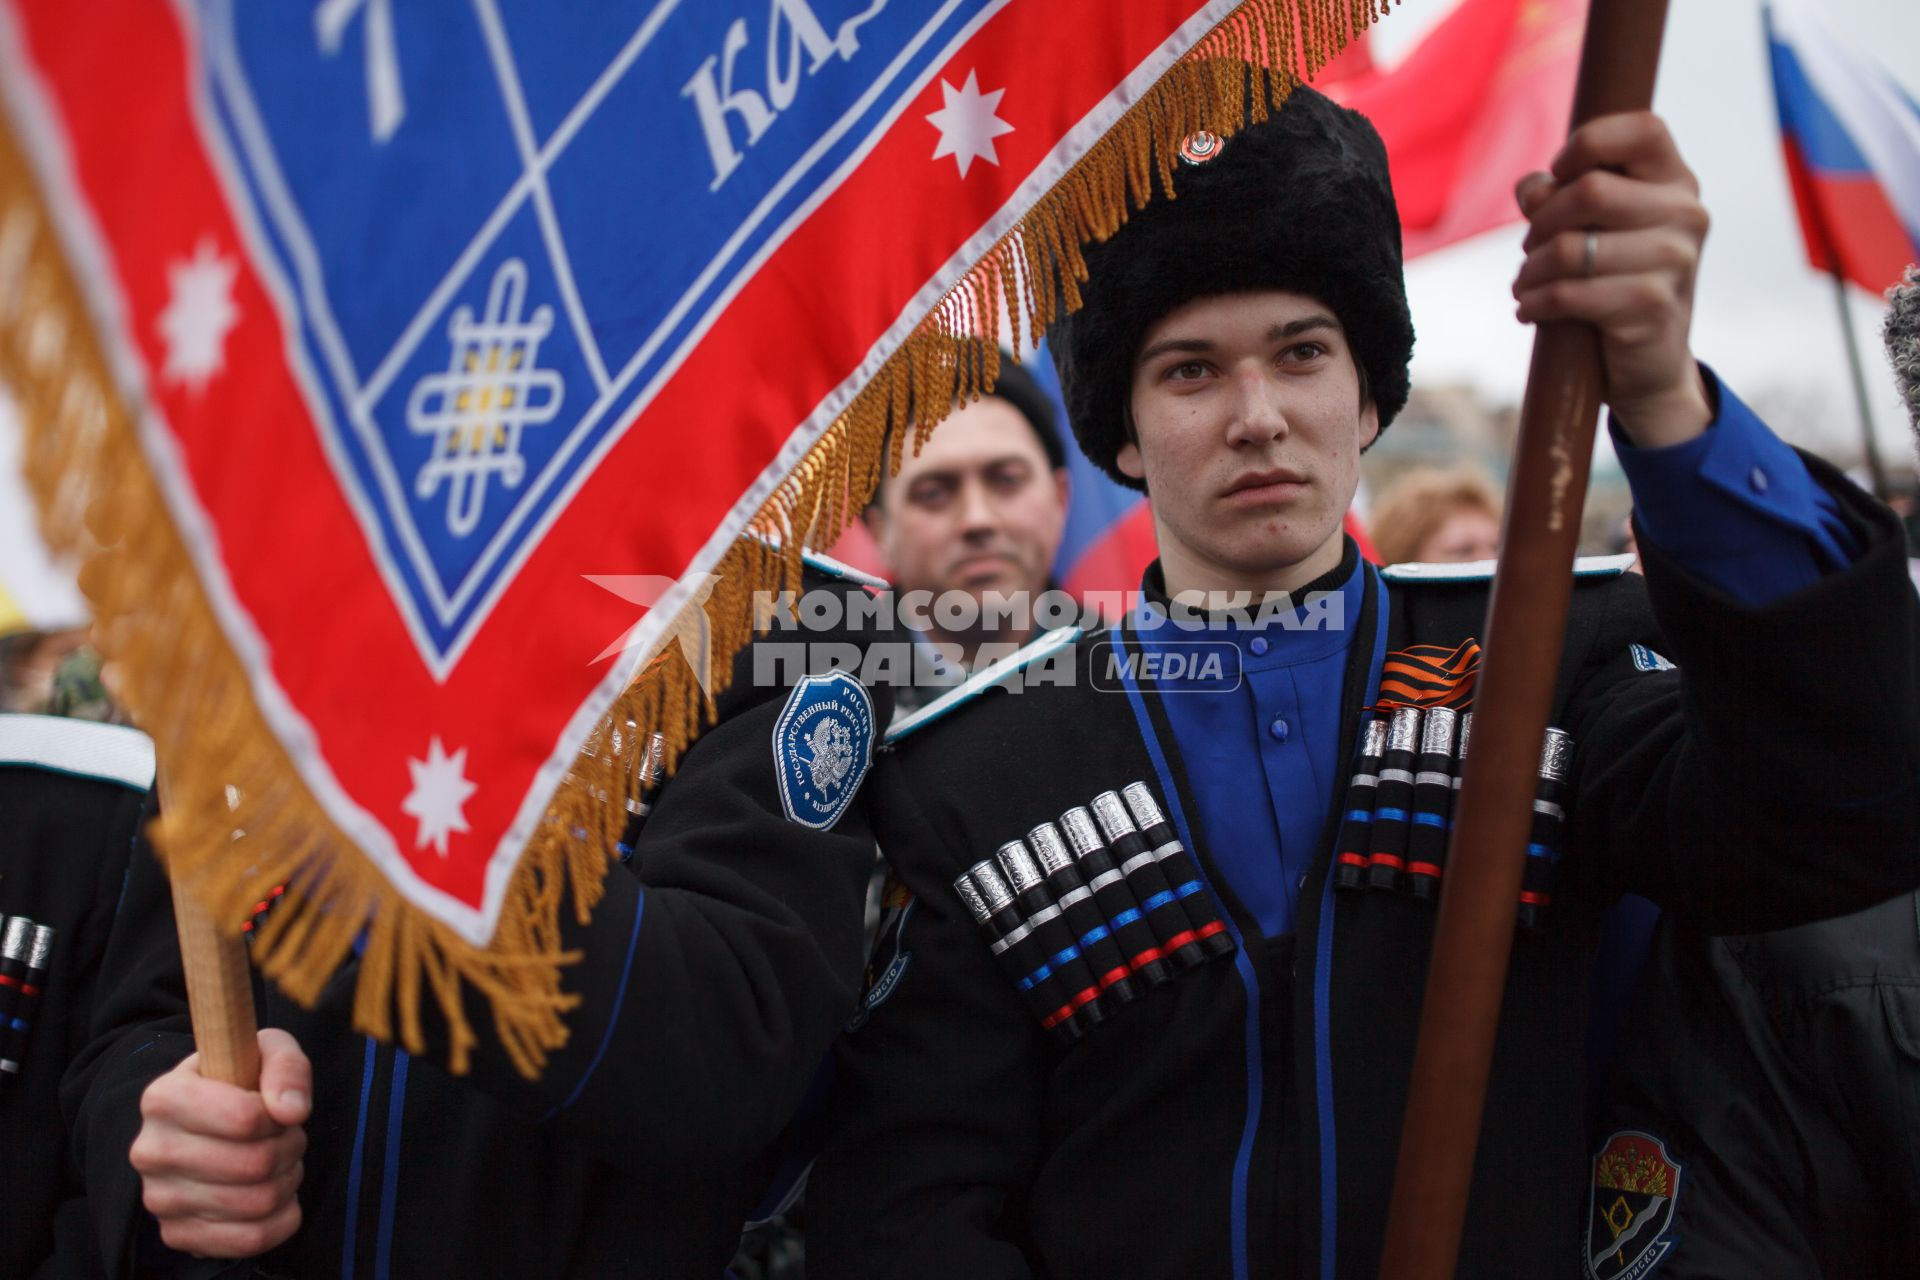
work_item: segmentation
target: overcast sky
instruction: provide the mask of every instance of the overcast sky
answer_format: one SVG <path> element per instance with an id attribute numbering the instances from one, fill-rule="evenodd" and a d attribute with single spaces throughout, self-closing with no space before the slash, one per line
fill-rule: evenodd
<path id="1" fill-rule="evenodd" d="M 1656 101 L 1698 177 L 1714 221 L 1701 274 L 1693 328 L 1694 350 L 1744 396 L 1767 399 L 1783 436 L 1816 449 L 1857 440 L 1858 422 L 1831 280 L 1807 266 L 1782 163 L 1759 0 L 1671 0 Z M 1524 384 L 1532 333 L 1512 320 L 1511 280 L 1520 260 L 1517 228 L 1493 231 L 1410 264 L 1407 276 L 1418 337 L 1413 369 L 1415 386 L 1467 382 L 1498 399 L 1517 402 Z M 1868 53 L 1920 98 L 1920 4 L 1913 0 L 1828 0 L 1823 6 L 1843 41 Z M 1852 304 L 1879 437 L 1889 463 L 1910 458 L 1912 446 L 1879 339 L 1881 302 L 1855 289 Z M 1385 63 L 1458 0 L 1401 0 L 1376 31 L 1375 54 Z"/>

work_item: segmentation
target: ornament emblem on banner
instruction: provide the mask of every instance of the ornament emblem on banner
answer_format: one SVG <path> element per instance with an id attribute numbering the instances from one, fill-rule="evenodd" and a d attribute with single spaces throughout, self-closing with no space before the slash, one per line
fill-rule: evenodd
<path id="1" fill-rule="evenodd" d="M 448 481 L 447 531 L 456 537 L 466 538 L 479 524 L 490 478 L 498 477 L 505 489 L 516 489 L 525 477 L 526 463 L 520 447 L 524 428 L 549 423 L 559 411 L 564 387 L 557 372 L 534 368 L 539 345 L 552 329 L 552 309 L 541 305 L 526 322 L 520 319 L 527 285 L 526 264 L 515 258 L 501 265 L 492 281 L 484 316 L 477 323 L 466 306 L 454 311 L 448 326 L 453 355 L 446 373 L 425 376 L 415 386 L 407 407 L 407 424 L 412 433 L 433 436 L 433 452 L 414 477 L 417 497 L 432 498 L 444 480 Z"/>

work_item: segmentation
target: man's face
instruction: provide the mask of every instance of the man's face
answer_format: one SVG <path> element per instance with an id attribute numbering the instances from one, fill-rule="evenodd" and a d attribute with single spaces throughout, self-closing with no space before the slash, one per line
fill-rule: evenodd
<path id="1" fill-rule="evenodd" d="M 1032 425 L 1008 402 L 990 396 L 955 410 L 934 432 L 918 455 L 905 456 L 898 474 L 884 482 L 882 505 L 869 513 L 869 525 L 893 581 L 904 592 L 962 590 L 976 595 L 1043 591 L 1064 528 L 1068 490 L 1065 472 L 1053 471 Z"/>
<path id="2" fill-rule="evenodd" d="M 1147 483 L 1169 589 L 1288 589 L 1337 566 L 1342 523 L 1358 481 L 1360 450 L 1378 434 L 1378 415 L 1371 401 L 1361 404 L 1358 372 L 1343 330 L 1329 307 L 1308 296 L 1274 291 L 1202 298 L 1170 313 L 1150 327 L 1135 362 L 1131 396 L 1135 438 L 1116 457 L 1120 470 Z"/>

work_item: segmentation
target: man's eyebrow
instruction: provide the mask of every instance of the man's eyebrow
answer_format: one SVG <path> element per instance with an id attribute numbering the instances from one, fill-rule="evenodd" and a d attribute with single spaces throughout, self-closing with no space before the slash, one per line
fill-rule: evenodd
<path id="1" fill-rule="evenodd" d="M 1266 342 L 1277 342 L 1308 332 L 1324 329 L 1341 332 L 1338 321 L 1326 313 L 1316 313 L 1270 327 L 1266 335 Z M 1215 350 L 1215 344 L 1208 339 L 1191 337 L 1173 337 L 1154 343 L 1143 350 L 1137 360 L 1137 364 L 1143 365 L 1160 356 L 1171 353 L 1204 354 Z"/>
<path id="2" fill-rule="evenodd" d="M 1209 340 L 1201 338 L 1176 338 L 1163 339 L 1149 346 L 1142 351 L 1136 361 L 1138 365 L 1143 365 L 1163 354 L 1174 352 L 1194 354 L 1203 354 L 1214 350 L 1215 344 Z"/>
<path id="3" fill-rule="evenodd" d="M 1324 328 L 1338 332 L 1340 327 L 1337 321 L 1329 315 L 1317 313 L 1270 328 L 1267 335 L 1268 342 L 1274 342 L 1297 336 L 1302 333 Z"/>
<path id="4" fill-rule="evenodd" d="M 947 485 L 956 485 L 969 472 L 982 472 L 1014 465 L 1031 466 L 1031 460 L 1019 451 L 940 465 L 913 475 L 907 482 L 909 488 L 924 481 L 929 481 Z"/>

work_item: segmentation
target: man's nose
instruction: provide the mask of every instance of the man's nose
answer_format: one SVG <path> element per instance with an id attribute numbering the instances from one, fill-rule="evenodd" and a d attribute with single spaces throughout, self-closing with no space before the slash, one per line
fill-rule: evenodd
<path id="1" fill-rule="evenodd" d="M 1233 412 L 1228 425 L 1228 442 L 1233 445 L 1268 443 L 1286 437 L 1289 427 L 1279 390 L 1272 377 L 1261 371 L 1238 372 L 1232 380 Z"/>
<path id="2" fill-rule="evenodd" d="M 959 506 L 960 526 L 963 532 L 991 530 L 999 525 L 999 514 L 986 485 L 976 480 L 970 480 L 961 487 Z"/>

